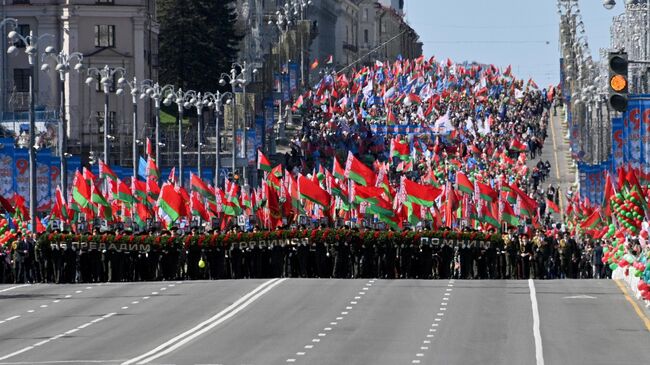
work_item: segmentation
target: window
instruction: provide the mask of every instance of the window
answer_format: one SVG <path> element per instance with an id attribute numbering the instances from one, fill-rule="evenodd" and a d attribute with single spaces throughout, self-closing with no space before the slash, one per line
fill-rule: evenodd
<path id="1" fill-rule="evenodd" d="M 20 24 L 16 27 L 15 31 L 20 35 L 25 38 L 29 36 L 30 34 L 30 25 L 28 24 Z M 25 47 L 25 43 L 21 40 L 17 38 L 13 45 L 19 48 L 23 48 Z"/>
<path id="2" fill-rule="evenodd" d="M 115 47 L 115 25 L 95 25 L 95 47 Z"/>
<path id="3" fill-rule="evenodd" d="M 363 18 L 364 21 L 368 21 L 369 15 L 369 11 L 366 7 L 366 9 L 364 9 Z"/>
<path id="4" fill-rule="evenodd" d="M 98 4 L 103 4 L 101 5 L 108 4 L 114 4 L 114 0 L 96 0 L 97 5 Z"/>
<path id="5" fill-rule="evenodd" d="M 21 69 L 13 69 L 14 83 L 14 87 L 17 92 L 29 92 L 29 78 L 31 74 L 31 68 Z"/>
<path id="6" fill-rule="evenodd" d="M 103 127 L 104 129 L 104 112 L 102 111 L 97 111 L 96 113 L 97 129 L 97 133 L 102 133 L 104 132 Z M 109 111 L 108 127 L 108 131 L 110 135 L 115 129 L 116 112 L 114 111 Z"/>
<path id="7" fill-rule="evenodd" d="M 29 0 L 13 0 L 13 4 L 16 5 L 26 4 L 30 4 L 32 2 Z"/>
<path id="8" fill-rule="evenodd" d="M 101 75 L 100 77 L 99 75 L 95 77 L 95 88 L 97 92 L 103 92 L 103 84 L 99 81 L 101 81 Z M 112 78 L 112 80 L 111 84 L 109 88 L 109 92 L 113 93 L 116 92 L 116 87 L 118 78 L 116 74 L 114 74 Z"/>
<path id="9" fill-rule="evenodd" d="M 369 43 L 369 34 L 368 29 L 364 29 L 364 43 L 367 44 Z"/>

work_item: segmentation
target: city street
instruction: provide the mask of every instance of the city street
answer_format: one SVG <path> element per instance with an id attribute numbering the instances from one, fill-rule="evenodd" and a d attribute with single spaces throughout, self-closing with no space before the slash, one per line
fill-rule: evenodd
<path id="1" fill-rule="evenodd" d="M 638 364 L 649 359 L 650 332 L 616 283 L 610 280 L 516 281 L 423 281 L 274 279 L 262 280 L 103 284 L 99 285 L 58 285 L 0 286 L 3 313 L 0 319 L 0 364 L 284 364 L 291 363 L 314 364 L 504 364 L 586 364 L 605 363 Z"/>

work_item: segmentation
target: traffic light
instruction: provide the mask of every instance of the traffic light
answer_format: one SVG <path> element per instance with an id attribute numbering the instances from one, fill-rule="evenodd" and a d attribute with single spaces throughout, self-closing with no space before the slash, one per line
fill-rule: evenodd
<path id="1" fill-rule="evenodd" d="M 611 108 L 619 112 L 625 112 L 627 108 L 628 102 L 628 54 L 625 52 L 609 52 L 608 59 L 609 72 L 608 85 L 608 100 Z"/>

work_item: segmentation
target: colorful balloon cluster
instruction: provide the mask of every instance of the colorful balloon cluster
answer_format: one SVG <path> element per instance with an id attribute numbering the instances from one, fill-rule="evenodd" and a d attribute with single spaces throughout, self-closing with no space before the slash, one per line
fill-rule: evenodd
<path id="1" fill-rule="evenodd" d="M 645 201 L 636 189 L 635 189 L 630 192 L 626 191 L 617 193 L 610 201 L 611 208 L 619 223 L 628 230 L 632 234 L 637 236 L 640 231 L 645 214 L 644 209 Z"/>

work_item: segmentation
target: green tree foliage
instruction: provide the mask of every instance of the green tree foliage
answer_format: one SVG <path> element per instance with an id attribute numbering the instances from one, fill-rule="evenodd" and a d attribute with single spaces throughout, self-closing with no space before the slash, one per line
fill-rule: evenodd
<path id="1" fill-rule="evenodd" d="M 160 77 L 161 83 L 168 83 L 184 89 L 193 89 L 199 91 L 217 91 L 219 78 L 222 72 L 229 72 L 232 62 L 236 60 L 238 50 L 237 46 L 242 37 L 236 32 L 235 25 L 237 17 L 235 0 L 158 0 L 158 18 L 160 22 L 159 48 L 160 70 Z"/>

